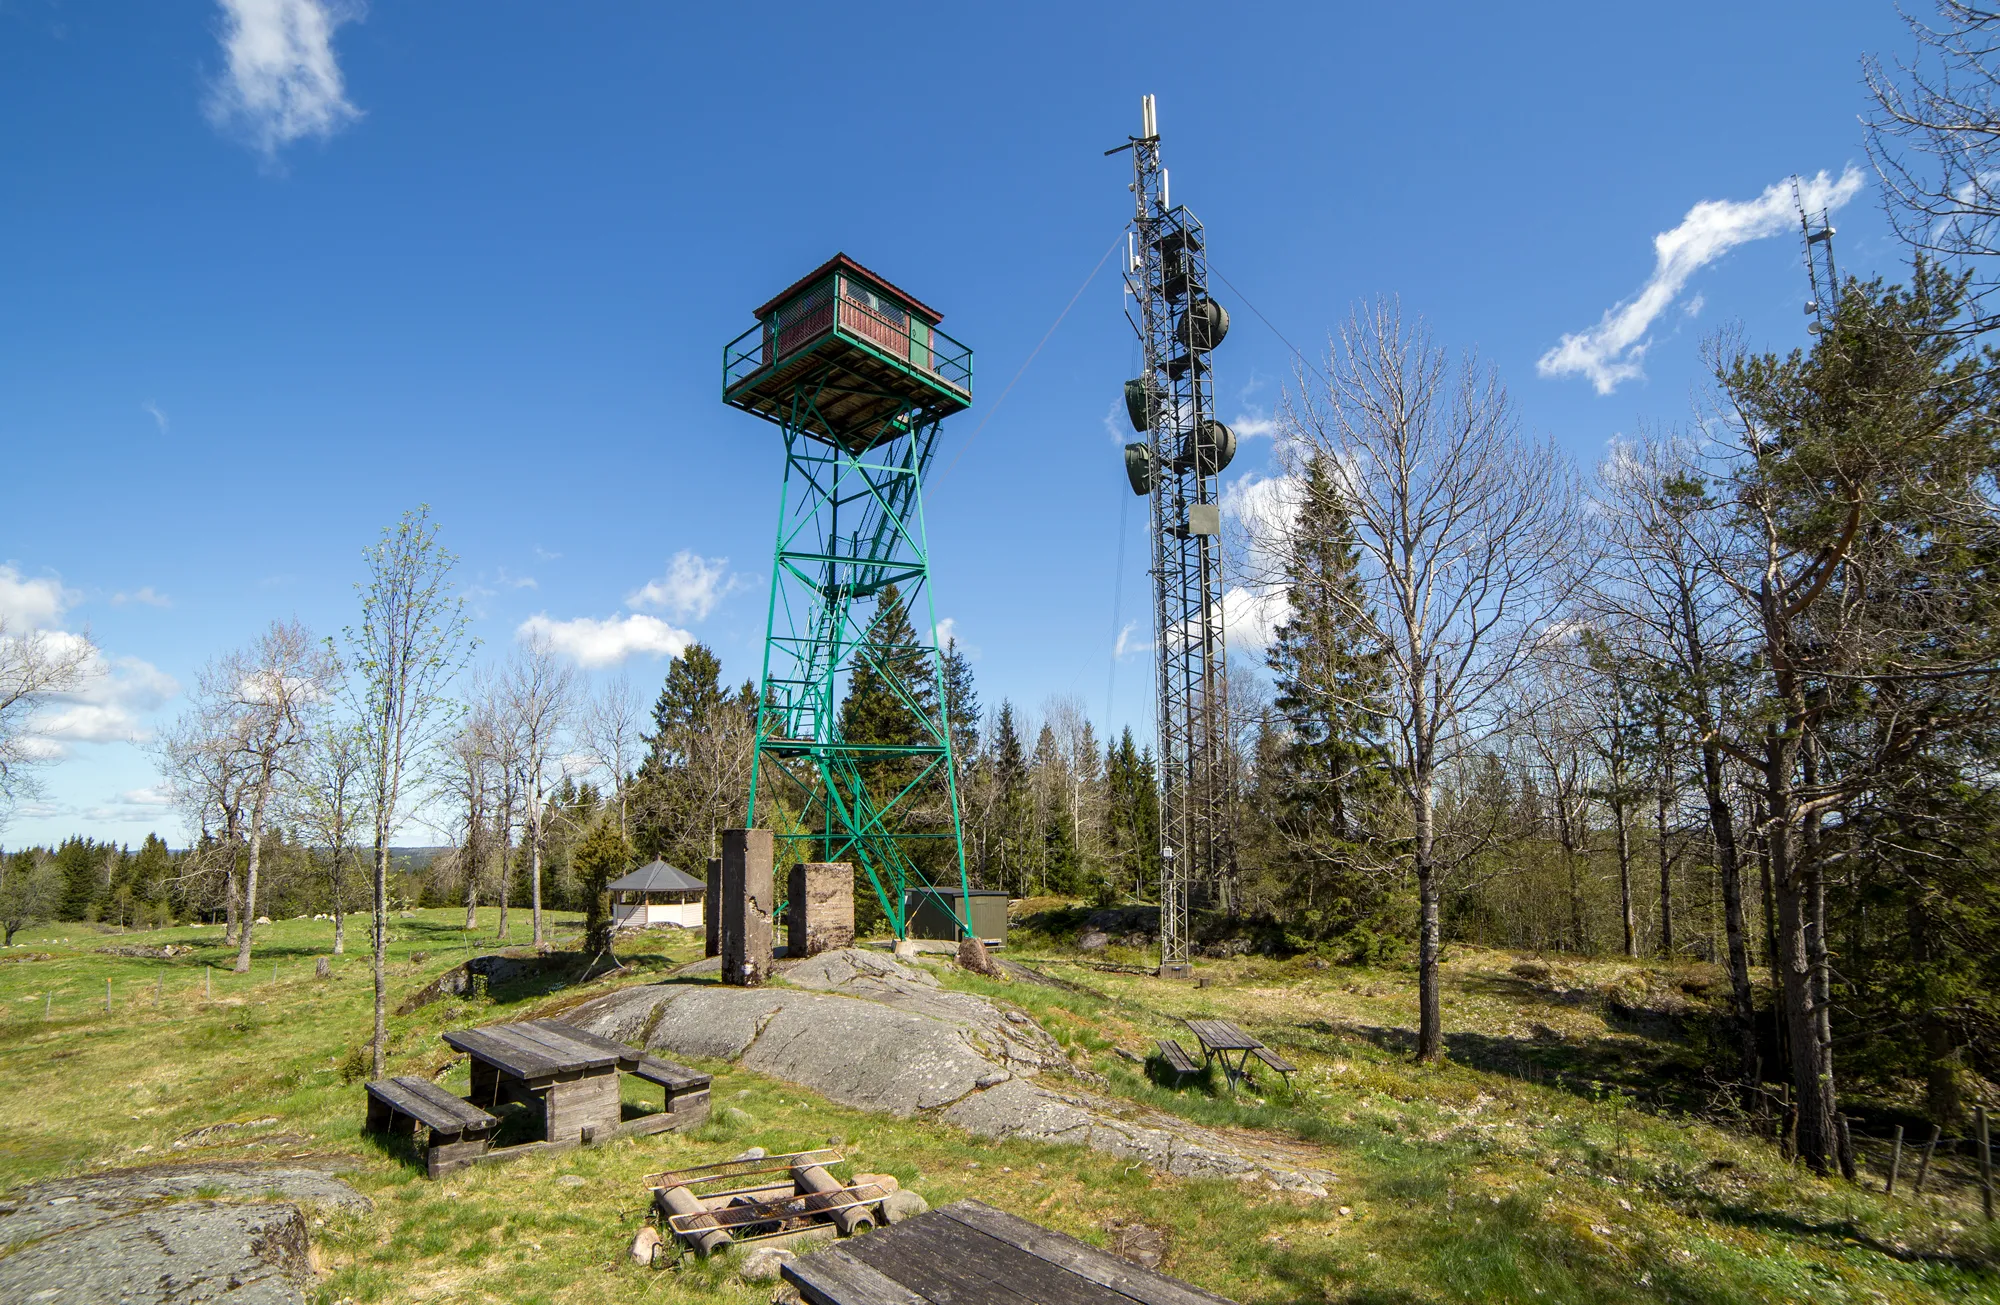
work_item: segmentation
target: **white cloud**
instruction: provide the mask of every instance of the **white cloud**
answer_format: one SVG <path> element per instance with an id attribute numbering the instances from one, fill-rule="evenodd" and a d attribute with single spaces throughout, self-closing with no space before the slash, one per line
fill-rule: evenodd
<path id="1" fill-rule="evenodd" d="M 1609 308 L 1596 326 L 1563 338 L 1538 361 L 1538 373 L 1546 377 L 1581 375 L 1588 377 L 1599 394 L 1611 394 L 1621 382 L 1643 376 L 1643 357 L 1651 342 L 1647 335 L 1654 322 L 1676 299 L 1693 273 L 1738 245 L 1784 232 L 1798 220 L 1790 179 L 1770 185 L 1757 199 L 1748 201 L 1708 200 L 1695 204 L 1676 228 L 1655 236 L 1656 266 L 1637 296 Z M 1808 211 L 1834 211 L 1845 205 L 1863 187 L 1862 171 L 1850 164 L 1836 180 L 1822 172 L 1799 182 L 1800 197 Z"/>
<path id="2" fill-rule="evenodd" d="M 601 620 L 585 617 L 559 622 L 539 613 L 520 624 L 515 635 L 522 642 L 546 641 L 551 648 L 589 669 L 617 664 L 635 655 L 678 656 L 693 642 L 693 635 L 653 616 L 638 614 Z"/>
<path id="3" fill-rule="evenodd" d="M 133 603 L 162 608 L 169 608 L 173 605 L 170 598 L 158 592 L 150 586 L 143 586 L 135 591 L 121 591 L 113 594 L 110 600 L 113 606 L 122 606 Z"/>
<path id="4" fill-rule="evenodd" d="M 56 627 L 65 611 L 80 597 L 54 577 L 24 578 L 15 564 L 0 562 L 0 621 L 17 630 L 42 630 Z"/>
<path id="5" fill-rule="evenodd" d="M 165 434 L 169 429 L 169 418 L 159 406 L 151 399 L 141 405 L 143 411 L 152 416 L 156 423 L 160 433 Z"/>
<path id="6" fill-rule="evenodd" d="M 144 788 L 129 790 L 118 794 L 113 800 L 121 804 L 142 807 L 172 807 L 175 803 L 175 796 L 161 784 Z"/>
<path id="7" fill-rule="evenodd" d="M 365 10 L 358 0 L 220 0 L 223 17 L 221 39 L 227 60 L 227 72 L 214 84 L 208 108 L 210 119 L 217 127 L 241 131 L 268 158 L 290 143 L 306 137 L 329 137 L 360 113 L 346 98 L 342 74 L 332 48 L 333 34 L 343 23 L 360 18 Z"/>
<path id="8" fill-rule="evenodd" d="M 1239 439 L 1259 438 L 1273 435 L 1276 430 L 1276 422 L 1267 416 L 1252 416 L 1245 414 L 1228 423 Z"/>
<path id="9" fill-rule="evenodd" d="M 90 657 L 82 682 L 70 692 L 54 695 L 28 720 L 27 733 L 35 754 L 49 760 L 67 755 L 71 743 L 145 742 L 151 732 L 144 718 L 180 692 L 177 680 L 144 660 L 133 656 L 108 657 L 97 652 Z M 83 636 L 67 632 L 52 632 L 51 639 L 81 643 Z"/>
<path id="10" fill-rule="evenodd" d="M 625 605 L 635 610 L 645 608 L 664 609 L 680 619 L 704 620 L 722 598 L 737 586 L 737 578 L 728 574 L 727 558 L 704 558 L 689 550 L 680 550 L 670 561 L 666 576 L 650 581 L 627 597 Z"/>

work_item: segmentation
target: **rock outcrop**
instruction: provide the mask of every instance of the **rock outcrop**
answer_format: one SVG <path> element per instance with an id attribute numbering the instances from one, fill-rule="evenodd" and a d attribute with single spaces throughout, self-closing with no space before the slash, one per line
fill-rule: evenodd
<path id="1" fill-rule="evenodd" d="M 577 1007 L 562 1018 L 589 1031 L 674 1055 L 736 1060 L 746 1068 L 810 1088 L 841 1104 L 904 1115 L 927 1112 L 977 1135 L 1081 1144 L 1183 1177 L 1226 1177 L 1322 1195 L 1333 1176 L 1259 1140 L 1226 1135 L 1076 1088 L 1062 1046 L 1021 1010 L 1004 1010 L 981 995 L 943 990 L 934 975 L 877 952 L 841 948 L 780 970 L 783 983 L 750 989 L 669 982 L 621 990 Z M 1052 1072 L 1061 1083 L 1037 1080 Z"/>
<path id="2" fill-rule="evenodd" d="M 0 1300 L 30 1302 L 113 1301 L 173 1305 L 196 1301 L 222 1301 L 237 1305 L 290 1305 L 304 1302 L 312 1280 L 306 1218 L 297 1201 L 325 1209 L 366 1210 L 371 1203 L 324 1169 L 212 1162 L 117 1170 L 27 1185 L 0 1200 Z"/>

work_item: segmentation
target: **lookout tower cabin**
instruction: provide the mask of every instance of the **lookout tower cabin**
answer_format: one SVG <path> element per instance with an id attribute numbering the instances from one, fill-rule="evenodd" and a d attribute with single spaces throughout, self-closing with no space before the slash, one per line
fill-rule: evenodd
<path id="1" fill-rule="evenodd" d="M 611 895 L 614 927 L 621 929 L 664 924 L 696 929 L 704 927 L 704 883 L 656 858 L 648 864 L 610 883 L 607 888 Z"/>
<path id="2" fill-rule="evenodd" d="M 759 322 L 724 348 L 724 398 L 726 403 L 857 455 L 971 405 L 971 351 L 936 328 L 942 316 L 841 253 L 755 311 Z"/>

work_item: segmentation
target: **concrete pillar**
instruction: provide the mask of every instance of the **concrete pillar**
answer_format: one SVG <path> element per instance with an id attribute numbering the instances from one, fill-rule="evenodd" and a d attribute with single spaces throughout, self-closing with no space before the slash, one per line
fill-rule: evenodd
<path id="1" fill-rule="evenodd" d="M 853 872 L 851 863 L 795 863 L 789 872 L 786 910 L 788 957 L 796 958 L 851 946 L 855 939 Z"/>
<path id="2" fill-rule="evenodd" d="M 720 858 L 710 858 L 707 862 L 706 890 L 703 903 L 705 939 L 705 957 L 717 957 L 721 954 L 720 945 L 721 891 L 722 878 Z"/>
<path id="3" fill-rule="evenodd" d="M 774 844 L 772 831 L 760 829 L 735 829 L 723 831 L 721 864 L 720 943 L 723 983 L 741 986 L 760 986 L 770 974 L 773 952 L 773 870 Z"/>

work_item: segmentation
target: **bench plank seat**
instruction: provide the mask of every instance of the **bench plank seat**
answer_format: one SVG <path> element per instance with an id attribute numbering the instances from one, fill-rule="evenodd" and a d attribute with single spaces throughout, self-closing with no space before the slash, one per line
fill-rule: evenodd
<path id="1" fill-rule="evenodd" d="M 1203 1067 L 1174 1039 L 1159 1039 L 1156 1043 L 1158 1055 L 1167 1068 L 1180 1077 L 1200 1073 Z"/>
<path id="2" fill-rule="evenodd" d="M 1267 1047 L 1253 1048 L 1251 1054 L 1272 1070 L 1280 1074 L 1284 1078 L 1288 1091 L 1292 1088 L 1290 1076 L 1298 1070 L 1297 1066 L 1287 1061 L 1281 1056 Z"/>
<path id="3" fill-rule="evenodd" d="M 702 1090 L 711 1087 L 711 1076 L 651 1055 L 645 1055 L 632 1071 L 637 1077 L 659 1085 L 674 1093 Z"/>
<path id="4" fill-rule="evenodd" d="M 497 1127 L 499 1120 L 487 1112 L 421 1078 L 403 1076 L 385 1080 L 368 1082 L 366 1091 L 393 1112 L 404 1115 L 440 1133 L 458 1133 L 488 1130 Z"/>

